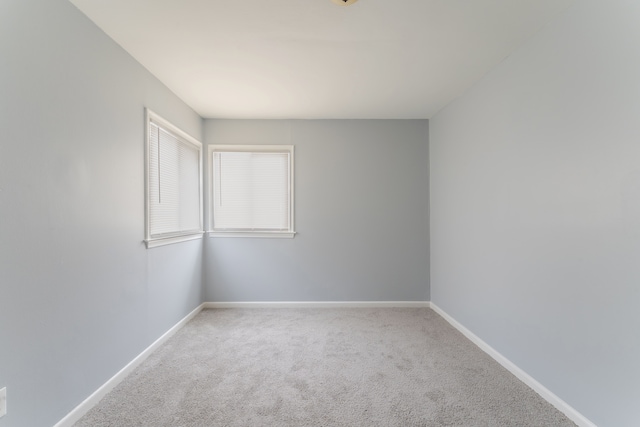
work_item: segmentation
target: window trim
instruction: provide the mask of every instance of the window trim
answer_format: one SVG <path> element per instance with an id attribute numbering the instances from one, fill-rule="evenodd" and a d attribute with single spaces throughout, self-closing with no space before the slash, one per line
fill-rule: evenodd
<path id="1" fill-rule="evenodd" d="M 201 239 L 204 234 L 203 220 L 203 146 L 201 142 L 149 109 L 145 108 L 145 186 L 145 237 L 144 241 L 148 249 L 160 246 L 192 240 Z M 149 180 L 150 160 L 149 156 L 150 148 L 149 143 L 150 123 L 154 123 L 160 127 L 175 134 L 180 139 L 192 144 L 198 149 L 199 203 L 199 230 L 195 231 L 166 233 L 152 238 L 150 230 L 150 215 Z"/>
<path id="2" fill-rule="evenodd" d="M 252 238 L 294 238 L 297 233 L 295 230 L 295 218 L 294 214 L 295 210 L 294 159 L 294 145 L 235 145 L 225 144 L 223 145 L 213 144 L 208 146 L 207 154 L 208 178 L 207 180 L 209 188 L 208 194 L 209 198 L 209 226 L 208 233 L 209 237 Z M 290 153 L 289 172 L 289 192 L 290 196 L 289 211 L 290 224 L 289 225 L 289 230 L 282 231 L 248 230 L 240 230 L 226 231 L 213 229 L 214 219 L 214 205 L 213 158 L 214 152 L 275 152 L 279 153 L 286 152 Z"/>

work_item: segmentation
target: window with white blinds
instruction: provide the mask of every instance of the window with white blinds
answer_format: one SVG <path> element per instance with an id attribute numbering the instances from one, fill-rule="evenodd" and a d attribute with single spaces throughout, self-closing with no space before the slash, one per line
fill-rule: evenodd
<path id="1" fill-rule="evenodd" d="M 147 187 L 146 242 L 149 247 L 202 237 L 201 147 L 199 142 L 147 109 L 147 141 L 146 145 L 147 167 Z"/>
<path id="2" fill-rule="evenodd" d="M 293 237 L 295 233 L 293 225 L 293 146 L 228 146 L 214 145 L 209 147 L 209 156 L 211 179 L 212 235 L 230 236 L 271 237 Z"/>

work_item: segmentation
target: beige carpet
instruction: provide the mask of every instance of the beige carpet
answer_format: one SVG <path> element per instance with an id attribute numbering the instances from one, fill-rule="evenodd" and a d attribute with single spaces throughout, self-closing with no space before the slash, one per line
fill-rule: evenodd
<path id="1" fill-rule="evenodd" d="M 430 309 L 381 308 L 382 309 L 226 309 L 204 310 L 151 356 L 80 421 L 75 427 L 124 426 L 514 426 L 575 426 L 572 422 L 475 346 Z"/>

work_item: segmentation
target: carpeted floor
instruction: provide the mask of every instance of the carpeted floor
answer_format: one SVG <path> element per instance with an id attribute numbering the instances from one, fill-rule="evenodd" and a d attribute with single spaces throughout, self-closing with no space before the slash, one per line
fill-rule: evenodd
<path id="1" fill-rule="evenodd" d="M 204 310 L 160 348 L 74 426 L 78 427 L 121 426 L 297 426 L 576 426 L 572 422 L 475 346 L 430 309 L 378 308 L 304 309 L 224 309 Z"/>

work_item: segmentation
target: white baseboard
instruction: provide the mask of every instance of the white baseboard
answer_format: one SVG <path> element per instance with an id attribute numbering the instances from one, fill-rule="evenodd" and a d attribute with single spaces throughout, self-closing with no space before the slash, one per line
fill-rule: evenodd
<path id="1" fill-rule="evenodd" d="M 100 401 L 103 397 L 119 384 L 129 374 L 146 359 L 150 356 L 150 354 L 165 342 L 203 309 L 204 304 L 201 304 L 154 342 L 92 394 L 75 408 L 53 427 L 71 427 L 75 423 Z"/>
<path id="2" fill-rule="evenodd" d="M 571 420 L 580 427 L 597 427 L 596 425 L 528 374 L 461 324 L 439 307 L 431 301 L 430 308 L 432 309 L 476 345 L 538 394 L 564 414 Z"/>
<path id="3" fill-rule="evenodd" d="M 365 308 L 388 307 L 415 308 L 429 308 L 431 304 L 427 301 L 300 301 L 296 302 L 206 302 L 203 304 L 204 308 Z"/>

